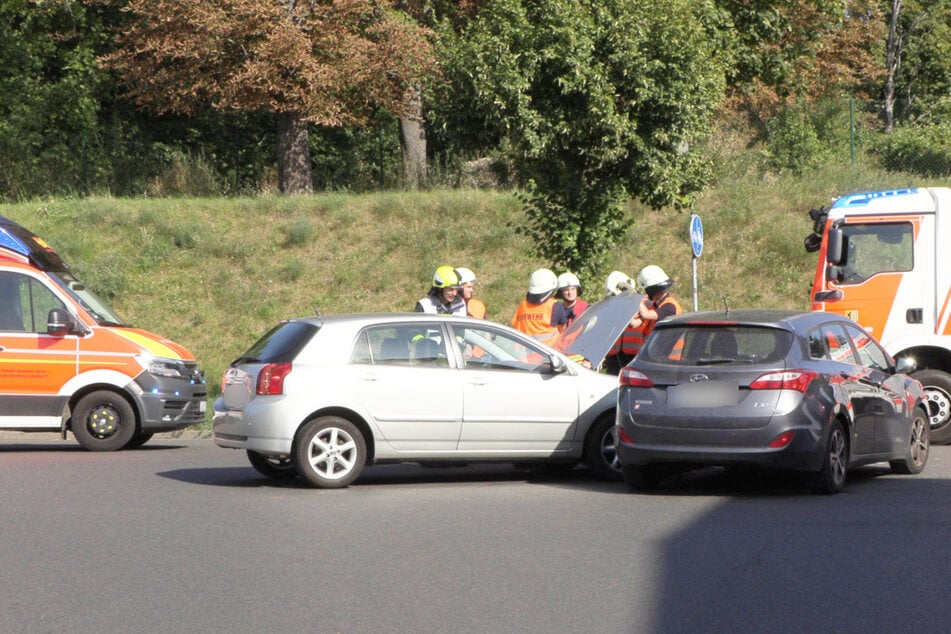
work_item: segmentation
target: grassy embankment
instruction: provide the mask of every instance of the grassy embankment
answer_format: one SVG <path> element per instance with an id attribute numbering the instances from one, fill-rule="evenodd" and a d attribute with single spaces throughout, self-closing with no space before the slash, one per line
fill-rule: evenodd
<path id="1" fill-rule="evenodd" d="M 180 342 L 193 351 L 207 372 L 212 395 L 216 395 L 223 368 L 280 318 L 322 313 L 409 310 L 428 289 L 433 269 L 445 263 L 472 268 L 479 277 L 476 293 L 488 303 L 490 319 L 507 323 L 524 293 L 530 271 L 545 263 L 532 255 L 529 243 L 514 230 L 524 218 L 512 193 L 463 190 L 362 195 L 330 194 L 291 198 L 271 197 L 228 199 L 112 199 L 47 200 L 0 205 L 0 215 L 11 217 L 46 239 L 70 263 L 79 277 L 112 305 L 127 321 Z M 919 179 L 852 168 L 827 169 L 800 179 L 735 178 L 710 189 L 696 207 L 704 222 L 705 246 L 698 264 L 699 309 L 754 307 L 806 308 L 816 257 L 803 251 L 802 239 L 812 228 L 806 212 L 845 192 L 923 184 Z M 621 240 L 603 275 L 616 268 L 634 276 L 645 263 L 658 263 L 677 281 L 674 290 L 687 308 L 692 307 L 688 212 L 653 211 L 631 204 L 633 227 Z M 600 287 L 583 289 L 583 297 L 594 301 L 602 295 Z"/>

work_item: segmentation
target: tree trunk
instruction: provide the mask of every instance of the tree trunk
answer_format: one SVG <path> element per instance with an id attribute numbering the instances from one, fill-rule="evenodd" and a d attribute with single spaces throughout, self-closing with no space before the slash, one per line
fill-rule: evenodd
<path id="1" fill-rule="evenodd" d="M 293 195 L 312 194 L 313 188 L 312 169 L 309 148 L 307 123 L 299 113 L 278 113 L 277 151 L 278 183 L 281 193 Z"/>
<path id="2" fill-rule="evenodd" d="M 426 155 L 426 140 L 422 109 L 421 95 L 419 88 L 414 88 L 409 99 L 410 111 L 399 118 L 399 134 L 406 185 L 414 190 L 426 187 L 428 182 Z"/>
<path id="3" fill-rule="evenodd" d="M 900 67 L 902 45 L 899 24 L 899 18 L 903 0 L 892 0 L 888 35 L 886 47 L 886 78 L 884 90 L 884 100 L 885 132 L 890 133 L 894 126 L 895 79 Z"/>

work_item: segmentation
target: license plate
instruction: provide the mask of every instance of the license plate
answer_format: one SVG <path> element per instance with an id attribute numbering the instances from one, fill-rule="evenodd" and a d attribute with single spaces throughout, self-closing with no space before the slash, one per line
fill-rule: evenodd
<path id="1" fill-rule="evenodd" d="M 737 382 L 731 381 L 705 381 L 707 382 L 689 383 L 672 386 L 667 389 L 667 405 L 671 408 L 702 408 L 734 406 L 738 403 L 739 390 Z"/>
<path id="2" fill-rule="evenodd" d="M 199 403 L 199 409 L 200 413 L 204 414 L 206 412 L 207 408 L 207 401 L 203 399 Z"/>

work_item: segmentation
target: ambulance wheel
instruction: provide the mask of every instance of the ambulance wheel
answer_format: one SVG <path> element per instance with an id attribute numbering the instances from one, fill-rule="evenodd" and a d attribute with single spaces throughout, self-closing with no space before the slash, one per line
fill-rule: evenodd
<path id="1" fill-rule="evenodd" d="M 114 392 L 103 390 L 90 393 L 80 399 L 73 411 L 71 421 L 72 432 L 81 446 L 89 451 L 113 451 L 123 448 L 133 439 L 136 429 L 135 415 L 131 406 L 123 397 Z"/>
<path id="2" fill-rule="evenodd" d="M 934 445 L 942 445 L 951 443 L 951 374 L 938 370 L 926 369 L 914 373 L 912 377 L 923 383 L 925 396 L 925 403 L 928 409 L 928 415 L 930 427 L 930 442 Z"/>

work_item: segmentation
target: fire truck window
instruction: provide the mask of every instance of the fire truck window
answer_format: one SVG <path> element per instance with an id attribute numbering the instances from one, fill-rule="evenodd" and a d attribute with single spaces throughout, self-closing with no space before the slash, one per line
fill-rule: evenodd
<path id="1" fill-rule="evenodd" d="M 850 224 L 842 226 L 847 256 L 843 264 L 842 281 L 846 283 L 860 283 L 879 273 L 910 271 L 914 267 L 913 254 L 913 238 L 912 225 L 908 223 L 877 223 L 875 224 Z"/>

